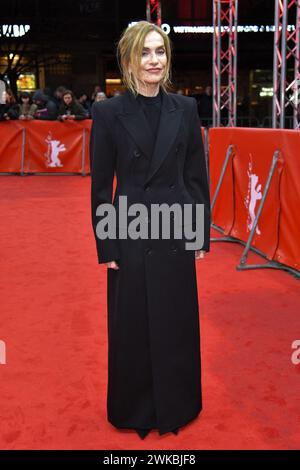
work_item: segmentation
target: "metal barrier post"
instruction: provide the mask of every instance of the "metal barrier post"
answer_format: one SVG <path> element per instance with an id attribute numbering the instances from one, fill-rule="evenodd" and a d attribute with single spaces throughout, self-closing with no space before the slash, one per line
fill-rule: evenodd
<path id="1" fill-rule="evenodd" d="M 22 140 L 21 157 L 21 164 L 20 175 L 23 176 L 24 176 L 24 163 L 25 153 L 26 135 L 26 129 L 24 126 L 22 129 Z"/>
<path id="2" fill-rule="evenodd" d="M 85 171 L 85 166 L 86 148 L 86 128 L 83 129 L 82 142 L 82 176 L 86 176 Z"/>
<path id="3" fill-rule="evenodd" d="M 217 186 L 211 205 L 211 210 L 214 208 L 216 201 L 217 198 L 222 184 L 224 177 L 229 161 L 233 154 L 233 150 L 234 146 L 232 145 L 230 145 L 227 150 L 226 155 L 225 161 L 224 162 L 219 180 Z"/>

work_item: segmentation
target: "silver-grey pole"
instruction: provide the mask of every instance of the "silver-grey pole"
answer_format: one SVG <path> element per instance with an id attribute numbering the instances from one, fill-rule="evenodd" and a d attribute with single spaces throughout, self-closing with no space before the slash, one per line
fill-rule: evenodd
<path id="1" fill-rule="evenodd" d="M 235 5 L 235 17 L 234 22 L 235 34 L 234 39 L 235 37 L 235 42 L 234 47 L 235 53 L 233 59 L 233 72 L 234 82 L 233 101 L 233 108 L 234 112 L 233 117 L 233 125 L 236 126 L 237 118 L 237 65 L 238 43 L 238 30 L 237 32 L 238 24 L 238 0 L 236 0 Z"/>
<path id="2" fill-rule="evenodd" d="M 296 20 L 295 24 L 296 30 L 296 51 L 294 63 L 294 94 L 293 124 L 293 129 L 299 129 L 300 119 L 300 110 L 298 110 L 299 103 L 300 83 L 300 0 L 297 0 L 296 7 Z"/>
<path id="3" fill-rule="evenodd" d="M 220 127 L 221 105 L 221 51 L 221 4 L 220 0 L 218 0 L 217 3 L 217 29 L 218 33 L 217 52 L 217 68 L 218 72 L 217 81 L 217 127 Z"/>
<path id="4" fill-rule="evenodd" d="M 25 153 L 26 135 L 26 130 L 24 126 L 22 129 L 22 140 L 21 157 L 21 167 L 20 172 L 21 176 L 24 176 L 24 163 Z"/>
<path id="5" fill-rule="evenodd" d="M 216 46 L 216 16 L 217 12 L 216 7 L 216 1 L 218 0 L 213 0 L 213 48 L 212 65 L 213 87 L 213 127 L 216 127 L 216 122 L 217 112 L 216 108 L 217 104 L 217 92 L 216 73 L 216 68 L 217 64 L 216 59 L 216 55 L 217 51 Z"/>
<path id="6" fill-rule="evenodd" d="M 278 85 L 278 54 L 280 54 L 279 47 L 279 34 L 280 36 L 279 27 L 279 0 L 275 0 L 275 17 L 274 22 L 275 26 L 274 35 L 273 58 L 273 89 L 272 112 L 272 127 L 277 129 L 277 107 Z"/>
<path id="7" fill-rule="evenodd" d="M 82 142 L 82 176 L 85 176 L 85 166 L 86 148 L 86 128 L 83 129 Z"/>
<path id="8" fill-rule="evenodd" d="M 285 128 L 285 105 L 286 83 L 286 43 L 287 21 L 287 0 L 283 0 L 283 7 L 282 24 L 281 47 L 281 55 L 282 61 L 281 65 L 280 86 L 280 106 L 281 110 L 280 117 L 280 128 Z"/>

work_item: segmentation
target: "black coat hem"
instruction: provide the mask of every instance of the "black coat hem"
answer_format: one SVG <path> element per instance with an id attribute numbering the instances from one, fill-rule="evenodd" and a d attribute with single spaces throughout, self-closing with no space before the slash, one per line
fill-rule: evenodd
<path id="1" fill-rule="evenodd" d="M 121 430 L 130 429 L 134 430 L 139 429 L 143 429 L 158 430 L 159 434 L 162 435 L 171 432 L 175 429 L 185 426 L 196 419 L 200 414 L 202 410 L 202 407 L 197 413 L 192 415 L 191 417 L 184 421 L 179 424 L 175 424 L 160 428 L 157 427 L 157 425 L 151 425 L 147 426 L 143 425 L 141 428 L 141 424 L 133 424 L 119 425 L 114 422 L 110 419 L 108 419 L 108 422 L 114 426 L 117 429 Z"/>

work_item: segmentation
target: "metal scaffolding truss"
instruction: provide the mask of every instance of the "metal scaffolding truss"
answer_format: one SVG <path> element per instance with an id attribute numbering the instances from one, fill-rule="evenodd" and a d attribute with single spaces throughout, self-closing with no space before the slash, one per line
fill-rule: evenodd
<path id="1" fill-rule="evenodd" d="M 300 0 L 275 0 L 275 21 L 274 44 L 273 69 L 273 99 L 272 122 L 273 128 L 286 128 L 286 118 L 288 114 L 293 117 L 293 129 L 300 129 L 300 70 L 299 66 L 300 44 Z M 291 68 L 292 74 L 287 73 Z M 292 25 L 291 29 L 288 25 Z"/>
<path id="2" fill-rule="evenodd" d="M 161 26 L 161 1 L 155 0 L 147 0 L 146 5 L 146 15 L 147 21 L 157 24 L 159 26 Z"/>
<path id="3" fill-rule="evenodd" d="M 237 62 L 237 32 L 238 10 L 238 0 L 213 0 L 213 127 L 219 127 L 221 123 L 221 117 L 226 119 L 226 123 L 228 127 L 235 126 L 236 122 Z"/>

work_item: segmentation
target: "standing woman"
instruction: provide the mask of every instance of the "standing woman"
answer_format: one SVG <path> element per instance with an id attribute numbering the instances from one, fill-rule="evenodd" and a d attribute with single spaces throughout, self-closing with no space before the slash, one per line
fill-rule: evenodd
<path id="1" fill-rule="evenodd" d="M 125 30 L 118 44 L 119 61 L 126 90 L 125 94 L 94 105 L 90 145 L 92 188 L 92 219 L 99 262 L 107 265 L 108 347 L 108 385 L 107 408 L 109 422 L 118 428 L 134 428 L 142 439 L 153 429 L 158 429 L 160 435 L 170 432 L 177 434 L 179 428 L 197 417 L 202 407 L 198 302 L 195 259 L 201 259 L 209 248 L 210 220 L 210 202 L 205 160 L 196 102 L 194 99 L 166 92 L 169 80 L 171 53 L 168 36 L 156 25 L 141 21 Z M 169 238 L 163 238 L 160 229 L 158 238 L 142 236 L 136 239 L 127 234 L 123 206 L 120 201 L 119 196 L 127 197 L 128 225 L 136 218 L 129 211 L 132 204 L 139 203 L 148 208 L 147 216 L 139 219 L 150 228 L 152 224 L 149 212 L 153 204 L 190 204 L 194 209 L 196 204 L 204 204 L 204 243 L 201 250 L 186 250 L 187 237 L 176 238 L 172 232 Z M 116 211 L 116 237 L 99 238 L 99 222 L 104 223 L 105 214 L 96 213 L 97 207 L 112 202 L 114 174 L 118 179 L 113 204 Z M 194 219 L 180 224 L 183 230 L 195 225 Z"/>

